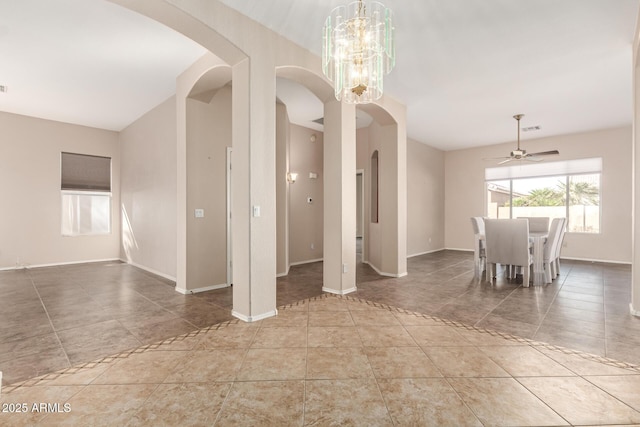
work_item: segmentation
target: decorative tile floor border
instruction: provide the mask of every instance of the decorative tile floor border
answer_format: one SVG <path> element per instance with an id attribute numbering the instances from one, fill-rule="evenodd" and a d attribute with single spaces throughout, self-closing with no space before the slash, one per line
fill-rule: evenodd
<path id="1" fill-rule="evenodd" d="M 335 298 L 366 305 L 371 307 L 414 316 L 445 325 L 502 338 L 506 340 L 580 357 L 586 360 L 640 373 L 640 365 L 633 364 L 555 345 L 524 338 L 509 334 L 468 325 L 460 322 L 445 319 L 392 306 L 355 297 L 325 293 L 319 296 L 305 299 L 279 307 L 278 310 L 284 311 L 307 304 L 312 301 Z M 233 319 L 160 341 L 116 354 L 108 356 L 89 362 L 2 387 L 3 393 L 9 393 L 22 387 L 40 386 L 64 376 L 75 374 L 81 371 L 92 369 L 102 364 L 110 364 L 118 360 L 127 358 L 131 355 L 157 350 L 175 343 L 233 325 L 241 323 L 240 319 Z"/>
<path id="2" fill-rule="evenodd" d="M 487 334 L 494 337 L 500 337 L 507 340 L 559 352 L 570 355 L 575 355 L 587 360 L 593 361 L 615 367 L 634 371 L 640 373 L 640 365 L 633 364 L 584 352 L 546 343 L 488 329 L 476 327 L 459 322 L 445 319 L 421 313 L 411 311 L 375 302 L 365 300 L 348 296 L 336 296 L 336 297 L 367 304 L 374 307 L 384 309 L 414 316 L 430 320 L 450 326 L 480 333 Z"/>

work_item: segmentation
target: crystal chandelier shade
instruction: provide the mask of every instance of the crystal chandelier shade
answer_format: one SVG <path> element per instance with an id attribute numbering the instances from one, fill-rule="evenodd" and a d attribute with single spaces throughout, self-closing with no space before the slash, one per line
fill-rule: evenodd
<path id="1" fill-rule="evenodd" d="M 364 2 L 360 0 L 342 6 L 336 7 L 325 21 L 323 40 L 322 67 L 325 75 L 334 83 L 335 95 L 338 100 L 356 104 L 373 102 L 383 95 L 383 76 L 391 71 L 395 65 L 395 43 L 392 11 L 379 2 Z"/>

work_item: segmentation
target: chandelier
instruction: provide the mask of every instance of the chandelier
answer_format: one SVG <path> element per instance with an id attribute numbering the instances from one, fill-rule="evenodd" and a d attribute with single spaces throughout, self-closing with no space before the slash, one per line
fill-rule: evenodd
<path id="1" fill-rule="evenodd" d="M 391 71 L 395 64 L 395 48 L 393 18 L 393 12 L 382 4 L 374 1 L 366 2 L 359 0 L 335 8 L 327 18 L 324 26 L 322 64 L 323 72 L 334 84 L 336 98 L 352 104 L 369 103 L 380 98 L 383 93 L 383 76 Z"/>

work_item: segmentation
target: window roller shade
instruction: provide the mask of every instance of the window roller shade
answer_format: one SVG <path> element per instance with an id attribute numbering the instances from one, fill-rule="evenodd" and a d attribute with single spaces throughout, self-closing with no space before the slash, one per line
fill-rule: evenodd
<path id="1" fill-rule="evenodd" d="M 488 181 L 524 178 L 528 178 L 561 175 L 568 175 L 598 173 L 602 172 L 602 158 L 587 158 L 583 159 L 529 164 L 518 164 L 509 166 L 490 168 L 485 168 L 485 180 Z"/>
<path id="2" fill-rule="evenodd" d="M 106 192 L 111 192 L 111 158 L 106 157 L 69 153 L 61 152 L 61 190 L 68 190 L 97 191 Z"/>

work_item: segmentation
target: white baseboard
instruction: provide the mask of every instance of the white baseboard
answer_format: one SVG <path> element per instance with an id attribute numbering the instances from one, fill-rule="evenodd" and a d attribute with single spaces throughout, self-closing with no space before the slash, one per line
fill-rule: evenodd
<path id="1" fill-rule="evenodd" d="M 287 276 L 288 275 L 290 270 L 290 266 L 287 266 L 287 268 L 285 272 L 283 273 L 276 274 L 276 278 L 283 277 Z"/>
<path id="2" fill-rule="evenodd" d="M 254 316 L 247 316 L 238 312 L 234 310 L 232 310 L 232 315 L 237 318 L 246 322 L 253 322 L 257 321 L 271 317 L 276 316 L 278 313 L 277 309 L 260 315 Z"/>
<path id="3" fill-rule="evenodd" d="M 283 277 L 287 276 L 288 275 L 290 271 L 290 267 L 293 266 L 301 265 L 318 262 L 322 262 L 324 258 L 319 258 L 317 259 L 309 260 L 292 263 L 289 264 L 286 271 L 287 272 L 276 274 L 276 278 Z"/>
<path id="4" fill-rule="evenodd" d="M 419 256 L 433 253 L 438 252 L 444 250 L 444 248 L 439 248 L 441 249 L 436 249 L 418 253 L 412 254 L 407 256 L 407 258 L 410 258 Z"/>
<path id="5" fill-rule="evenodd" d="M 289 266 L 294 266 L 301 265 L 318 262 L 323 261 L 323 258 L 320 258 L 316 259 L 308 260 L 292 263 L 290 263 Z"/>
<path id="6" fill-rule="evenodd" d="M 407 272 L 397 274 L 393 273 L 382 272 L 368 261 L 364 261 L 362 262 L 368 265 L 378 274 L 382 276 L 389 277 L 397 278 L 407 276 Z"/>
<path id="7" fill-rule="evenodd" d="M 65 262 L 54 263 L 40 264 L 22 264 L 17 268 L 14 266 L 8 267 L 4 267 L 0 268 L 0 271 L 18 270 L 35 268 L 50 267 L 62 266 L 79 264 L 83 264 L 103 262 L 107 262 L 122 261 L 118 258 L 110 258 L 108 259 L 100 259 L 88 260 Z"/>
<path id="8" fill-rule="evenodd" d="M 340 295 L 345 295 L 357 291 L 357 289 L 354 285 L 354 287 L 344 290 L 340 291 L 335 289 L 324 287 L 322 287 L 322 291 L 325 292 Z"/>
<path id="9" fill-rule="evenodd" d="M 128 262 L 125 260 L 120 259 L 122 262 L 127 263 L 140 269 L 144 270 L 153 274 L 175 282 L 176 282 L 176 278 L 174 277 L 158 271 L 137 263 L 133 262 Z"/>
<path id="10" fill-rule="evenodd" d="M 443 248 L 442 250 L 460 251 L 465 252 L 473 252 L 473 249 L 461 248 Z"/>
<path id="11" fill-rule="evenodd" d="M 180 288 L 176 287 L 175 290 L 180 293 L 185 295 L 199 293 L 212 290 L 224 288 L 229 287 L 229 285 L 225 283 L 225 284 L 214 285 L 210 286 L 197 288 L 193 289 L 188 289 Z"/>
<path id="12" fill-rule="evenodd" d="M 634 316 L 640 317 L 640 310 L 635 310 L 632 303 L 629 304 L 630 309 L 630 313 Z"/>
<path id="13" fill-rule="evenodd" d="M 601 259 L 584 258 L 576 257 L 570 257 L 562 256 L 560 260 L 568 260 L 599 263 L 611 264 L 632 265 L 632 262 L 626 261 L 607 260 Z M 473 252 L 473 249 L 455 248 L 445 248 L 441 250 L 459 251 L 468 252 Z"/>
<path id="14" fill-rule="evenodd" d="M 632 262 L 619 261 L 609 260 L 596 259 L 586 258 L 570 257 L 566 257 L 562 256 L 559 261 L 566 260 L 571 260 L 576 261 L 604 263 L 611 264 L 632 265 Z"/>

